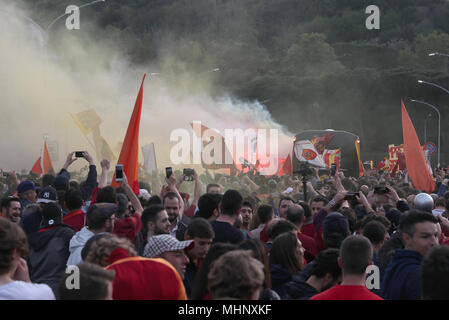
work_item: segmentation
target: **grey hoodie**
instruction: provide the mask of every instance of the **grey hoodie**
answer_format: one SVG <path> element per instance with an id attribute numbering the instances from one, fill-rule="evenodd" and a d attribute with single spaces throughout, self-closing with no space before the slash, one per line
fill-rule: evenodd
<path id="1" fill-rule="evenodd" d="M 69 247 L 70 255 L 67 262 L 67 266 L 72 265 L 77 265 L 83 262 L 81 255 L 81 252 L 83 248 L 86 243 L 91 237 L 95 235 L 92 231 L 91 231 L 85 226 L 78 232 L 74 235 L 70 241 Z"/>

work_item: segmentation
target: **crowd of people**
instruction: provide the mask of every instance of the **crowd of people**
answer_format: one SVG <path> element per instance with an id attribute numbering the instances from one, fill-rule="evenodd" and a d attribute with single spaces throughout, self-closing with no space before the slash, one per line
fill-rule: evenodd
<path id="1" fill-rule="evenodd" d="M 92 157 L 85 151 L 82 159 L 88 162 L 87 177 L 77 181 L 69 172 L 71 164 L 77 159 L 71 152 L 59 173 L 40 177 L 6 172 L 1 180 L 0 257 L 0 299 L 153 299 L 176 300 L 242 299 L 261 300 L 396 300 L 449 299 L 449 231 L 449 178 L 443 168 L 433 172 L 437 190 L 430 194 L 414 188 L 405 171 L 391 175 L 376 169 L 367 171 L 359 178 L 347 177 L 341 172 L 321 175 L 318 169 L 307 177 L 286 175 L 264 176 L 249 167 L 230 175 L 206 172 L 188 177 L 178 170 L 166 177 L 165 172 L 141 173 L 139 177 L 139 193 L 132 190 L 125 174 L 119 188 L 111 186 L 112 171 L 108 159 L 100 162 L 100 176 Z"/>

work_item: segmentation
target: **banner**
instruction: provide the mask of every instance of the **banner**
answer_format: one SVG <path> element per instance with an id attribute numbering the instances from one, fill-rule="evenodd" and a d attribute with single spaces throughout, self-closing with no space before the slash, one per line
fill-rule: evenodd
<path id="1" fill-rule="evenodd" d="M 145 170 L 148 174 L 152 174 L 153 172 L 157 170 L 157 165 L 155 152 L 154 143 L 151 143 L 146 145 L 141 148 L 142 150 L 144 160 L 144 164 L 143 166 Z"/>
<path id="2" fill-rule="evenodd" d="M 328 150 L 326 149 L 323 154 L 323 159 L 327 167 L 329 167 L 333 164 L 336 164 L 338 172 L 340 169 L 341 149 L 332 150 Z"/>
<path id="3" fill-rule="evenodd" d="M 92 128 L 92 136 L 94 141 L 95 149 L 98 161 L 100 161 L 104 159 L 108 159 L 111 163 L 117 159 L 106 140 L 101 136 L 99 126 Z"/>
<path id="4" fill-rule="evenodd" d="M 294 149 L 298 141 L 309 141 L 313 143 L 315 142 L 314 147 L 318 155 L 324 154 L 325 150 L 340 150 L 341 153 L 340 158 L 340 170 L 345 170 L 345 176 L 349 176 L 356 177 L 360 176 L 360 164 L 356 148 L 356 141 L 360 138 L 356 135 L 345 131 L 327 130 L 306 130 L 296 135 L 294 139 Z M 295 174 L 299 169 L 299 159 L 295 155 L 292 159 L 293 171 Z M 325 165 L 323 160 L 323 166 Z"/>
<path id="5" fill-rule="evenodd" d="M 296 141 L 294 147 L 294 152 L 297 160 L 301 162 L 307 162 L 311 165 L 318 167 L 324 167 L 326 166 L 322 157 L 318 152 L 315 147 L 310 140 L 302 140 L 300 141 Z"/>
<path id="6" fill-rule="evenodd" d="M 86 135 L 92 131 L 92 130 L 100 125 L 102 121 L 100 117 L 99 117 L 94 109 L 90 109 L 76 114 L 70 114 L 74 120 L 77 125 L 80 129 L 84 135 Z"/>

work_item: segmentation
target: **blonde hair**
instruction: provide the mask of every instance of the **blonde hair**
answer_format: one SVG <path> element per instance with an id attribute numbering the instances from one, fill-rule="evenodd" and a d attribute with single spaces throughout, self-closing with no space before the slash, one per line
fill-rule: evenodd
<path id="1" fill-rule="evenodd" d="M 126 250 L 131 256 L 137 256 L 134 246 L 127 238 L 120 238 L 116 235 L 112 234 L 105 234 L 104 236 L 97 240 L 93 242 L 90 249 L 85 261 L 99 265 L 103 267 L 109 265 L 109 258 L 112 251 L 118 248 L 122 248 Z"/>
<path id="2" fill-rule="evenodd" d="M 260 261 L 254 258 L 251 251 L 247 250 L 234 250 L 226 253 L 213 263 L 213 265 L 208 275 L 208 283 L 209 291 L 214 298 L 226 298 L 249 299 L 256 290 L 262 289 L 264 281 L 264 266 Z"/>

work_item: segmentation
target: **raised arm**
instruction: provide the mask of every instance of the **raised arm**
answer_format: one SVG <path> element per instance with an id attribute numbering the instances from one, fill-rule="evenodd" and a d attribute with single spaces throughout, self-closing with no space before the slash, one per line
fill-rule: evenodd
<path id="1" fill-rule="evenodd" d="M 193 205 L 197 207 L 198 206 L 198 202 L 201 194 L 201 183 L 198 175 L 196 171 L 194 169 L 194 173 L 193 178 L 195 182 L 194 191 L 194 197 L 192 202 L 192 206 Z"/>
<path id="2" fill-rule="evenodd" d="M 102 169 L 102 172 L 100 178 L 98 187 L 101 188 L 105 187 L 107 185 L 108 173 L 110 168 L 110 164 L 109 160 L 105 159 L 103 159 L 100 164 Z"/>
<path id="3" fill-rule="evenodd" d="M 143 208 L 138 198 L 130 186 L 129 186 L 127 178 L 125 172 L 123 175 L 123 179 L 121 185 L 125 190 L 126 194 L 130 200 L 136 214 L 141 215 L 143 211 Z"/>
<path id="4" fill-rule="evenodd" d="M 169 178 L 166 178 L 166 181 L 168 185 L 168 189 L 176 194 L 178 198 L 180 205 L 179 215 L 179 219 L 182 219 L 183 213 L 184 215 L 184 211 L 185 205 L 184 207 L 184 202 L 177 188 L 176 187 L 176 179 L 173 173 Z"/>

